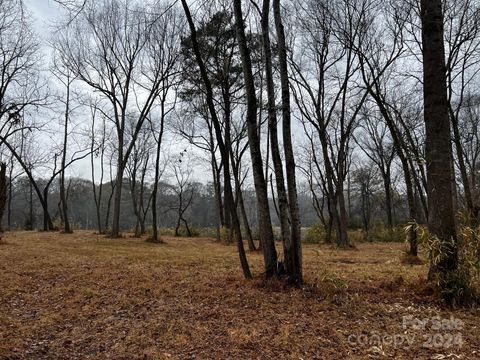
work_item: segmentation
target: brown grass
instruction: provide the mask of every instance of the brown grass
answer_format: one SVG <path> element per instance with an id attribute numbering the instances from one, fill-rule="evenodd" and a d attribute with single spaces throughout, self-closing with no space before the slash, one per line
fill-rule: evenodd
<path id="1" fill-rule="evenodd" d="M 234 246 L 218 245 L 210 239 L 181 239 L 165 238 L 165 244 L 151 244 L 139 239 L 125 238 L 114 240 L 95 235 L 90 232 L 77 232 L 73 234 L 20 232 L 5 234 L 6 245 L 0 245 L 0 359 L 364 359 L 372 358 L 417 359 L 480 359 L 479 309 L 445 310 L 437 301 L 436 293 L 424 283 L 427 265 L 415 266 L 400 263 L 405 248 L 400 244 L 376 243 L 361 244 L 354 250 L 340 250 L 320 245 L 306 245 L 304 249 L 305 286 L 298 289 L 286 288 L 281 281 L 261 281 L 262 255 L 258 252 L 248 252 L 252 270 L 258 277 L 252 281 L 243 280 Z M 463 346 L 430 349 L 423 347 L 425 336 L 433 331 L 406 331 L 417 339 L 410 348 L 385 344 L 381 346 L 353 345 L 348 342 L 349 335 L 404 334 L 401 317 L 410 315 L 420 319 L 436 316 L 458 318 L 466 324 L 461 332 Z"/>

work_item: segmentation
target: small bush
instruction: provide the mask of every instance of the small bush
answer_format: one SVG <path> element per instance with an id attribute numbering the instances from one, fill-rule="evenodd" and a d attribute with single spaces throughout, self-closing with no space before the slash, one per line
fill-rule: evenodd
<path id="1" fill-rule="evenodd" d="M 324 227 L 321 223 L 317 222 L 307 229 L 306 233 L 303 240 L 305 243 L 309 243 L 316 244 L 323 242 L 325 239 L 325 231 Z"/>
<path id="2" fill-rule="evenodd" d="M 368 234 L 368 240 L 376 242 L 401 242 L 405 241 L 405 232 L 402 226 L 397 226 L 390 229 L 382 225 L 380 226 L 376 226 L 371 229 Z"/>
<path id="3" fill-rule="evenodd" d="M 173 237 L 174 235 L 174 228 L 168 227 L 159 227 L 158 230 L 159 235 L 162 236 Z"/>
<path id="4" fill-rule="evenodd" d="M 480 300 L 480 227 L 474 228 L 467 226 L 461 226 L 457 234 L 458 266 L 456 271 L 447 273 L 444 277 L 437 276 L 437 284 L 441 289 L 442 295 L 445 300 L 450 303 L 462 304 L 476 302 Z M 453 238 L 450 244 L 446 244 L 437 237 L 430 234 L 426 228 L 419 227 L 419 240 L 433 265 L 438 265 L 440 261 L 444 256 L 446 245 L 455 246 Z"/>
<path id="5" fill-rule="evenodd" d="M 341 305 L 345 303 L 347 299 L 348 295 L 347 291 L 348 289 L 348 285 L 346 281 L 338 276 L 336 273 L 328 271 L 322 267 L 316 272 L 315 277 L 315 287 L 317 287 L 325 297 L 327 301 L 328 301 L 336 305 Z"/>
<path id="6" fill-rule="evenodd" d="M 60 218 L 58 217 L 56 217 L 52 219 L 53 228 L 56 229 L 61 229 L 62 227 L 62 222 Z"/>
<path id="7" fill-rule="evenodd" d="M 211 227 L 206 227 L 198 228 L 199 234 L 200 237 L 213 238 L 217 239 L 217 227 L 213 226 L 209 226 Z"/>
<path id="8" fill-rule="evenodd" d="M 220 229 L 220 241 L 223 243 L 228 243 L 229 241 L 230 233 L 230 229 L 224 226 L 223 225 Z"/>
<path id="9" fill-rule="evenodd" d="M 351 243 L 359 243 L 367 241 L 374 242 L 403 242 L 406 236 L 403 227 L 397 226 L 390 229 L 382 225 L 379 225 L 371 228 L 366 237 L 364 230 L 360 228 L 350 228 L 348 231 L 348 238 Z M 312 243 L 316 244 L 324 242 L 326 237 L 326 232 L 323 224 L 317 222 L 309 228 L 302 229 L 303 230 L 303 241 L 306 243 Z M 336 243 L 336 233 L 334 228 L 332 234 L 332 243 Z"/>
<path id="10" fill-rule="evenodd" d="M 185 226 L 182 225 L 179 230 L 180 236 L 185 237 L 189 236 L 192 237 L 198 237 L 200 236 L 200 232 L 199 228 L 196 227 L 191 225 L 189 227 L 190 231 L 190 235 L 187 234 L 187 230 Z"/>
<path id="11" fill-rule="evenodd" d="M 348 231 L 348 237 L 349 241 L 351 244 L 364 242 L 365 240 L 365 235 L 363 230 L 361 229 L 354 229 Z"/>

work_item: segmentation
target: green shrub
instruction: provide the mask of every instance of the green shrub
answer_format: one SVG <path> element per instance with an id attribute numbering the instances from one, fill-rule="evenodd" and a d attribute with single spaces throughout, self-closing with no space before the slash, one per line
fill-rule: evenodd
<path id="1" fill-rule="evenodd" d="M 310 243 L 317 244 L 323 242 L 325 239 L 325 231 L 324 227 L 321 223 L 317 222 L 307 229 L 307 230 L 304 236 L 303 241 L 306 243 Z"/>
<path id="2" fill-rule="evenodd" d="M 348 229 L 348 238 L 351 243 L 359 243 L 367 241 L 376 242 L 403 242 L 406 236 L 403 227 L 397 226 L 390 229 L 382 225 L 378 225 L 371 228 L 366 237 L 364 230 L 360 228 L 352 228 Z M 305 243 L 321 243 L 325 241 L 326 233 L 324 226 L 318 222 L 308 228 L 302 229 L 302 238 Z M 334 228 L 332 234 L 332 243 L 336 243 L 336 233 Z"/>
<path id="3" fill-rule="evenodd" d="M 220 238 L 221 242 L 226 243 L 230 242 L 229 241 L 230 231 L 230 229 L 224 226 L 223 225 L 220 229 Z"/>
<path id="4" fill-rule="evenodd" d="M 382 225 L 373 227 L 368 234 L 368 241 L 381 242 L 401 242 L 405 241 L 406 236 L 403 227 L 399 226 L 394 227 L 391 229 Z"/>
<path id="5" fill-rule="evenodd" d="M 215 226 L 211 226 L 209 227 L 204 227 L 198 228 L 199 234 L 200 237 L 213 238 L 217 239 L 217 229 Z"/>
<path id="6" fill-rule="evenodd" d="M 200 229 L 192 225 L 189 226 L 190 234 L 190 235 L 187 234 L 187 230 L 185 226 L 183 225 L 180 226 L 179 232 L 180 236 L 185 237 L 199 237 L 200 235 Z"/>

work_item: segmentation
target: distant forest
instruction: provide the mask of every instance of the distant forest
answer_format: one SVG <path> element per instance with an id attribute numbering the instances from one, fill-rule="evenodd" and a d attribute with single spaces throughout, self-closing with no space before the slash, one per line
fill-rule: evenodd
<path id="1" fill-rule="evenodd" d="M 9 201 L 3 221 L 4 227 L 8 229 L 43 229 L 43 209 L 27 177 L 20 176 L 9 185 Z M 351 228 L 364 228 L 367 217 L 369 228 L 386 224 L 386 214 L 383 188 L 380 185 L 379 178 L 373 181 L 367 195 L 358 177 L 351 182 L 350 191 L 347 191 L 347 199 Z M 80 178 L 68 178 L 66 182 L 71 221 L 75 229 L 84 229 L 99 230 L 96 205 L 93 194 L 92 181 Z M 194 227 L 215 227 L 219 226 L 213 186 L 211 182 L 205 184 L 195 181 L 187 183 L 186 198 L 192 196 L 191 204 L 186 208 L 183 215 L 188 224 Z M 139 222 L 143 221 L 147 230 L 151 223 L 151 197 L 152 183 L 146 183 L 138 188 L 132 197 L 132 182 L 128 179 L 124 179 L 124 187 L 131 190 L 123 192 L 122 199 L 121 226 L 123 231 L 136 229 L 137 221 L 136 208 L 142 207 Z M 179 199 L 179 186 L 162 181 L 159 185 L 159 197 L 158 201 L 159 225 L 163 227 L 175 227 L 178 219 Z M 319 216 L 315 208 L 314 203 L 306 184 L 300 186 L 299 203 L 302 225 L 308 228 L 319 221 Z M 108 229 L 111 218 L 112 182 L 102 184 L 102 200 L 100 204 L 100 222 L 103 230 Z M 48 196 L 48 207 L 55 224 L 60 226 L 61 218 L 59 186 L 58 181 L 54 181 L 49 187 Z M 395 191 L 393 204 L 394 224 L 405 224 L 407 217 L 406 199 L 404 194 Z M 258 226 L 257 221 L 255 194 L 253 190 L 244 190 L 243 195 L 246 212 L 250 226 L 255 230 Z M 276 227 L 280 225 L 276 211 L 276 200 L 270 198 L 272 219 Z M 48 182 L 47 178 L 37 181 L 39 188 L 44 189 Z M 96 184 L 96 193 L 100 193 L 100 186 Z M 368 207 L 365 206 L 365 194 L 368 199 Z M 142 193 L 143 201 L 139 200 Z"/>

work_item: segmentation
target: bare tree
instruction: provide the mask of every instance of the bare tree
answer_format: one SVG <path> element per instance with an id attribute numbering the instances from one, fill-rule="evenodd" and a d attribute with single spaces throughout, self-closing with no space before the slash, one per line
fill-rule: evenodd
<path id="1" fill-rule="evenodd" d="M 88 135 L 90 138 L 90 155 L 91 177 L 92 189 L 95 206 L 98 233 L 103 234 L 104 232 L 102 223 L 101 208 L 103 190 L 104 168 L 104 161 L 106 146 L 105 142 L 107 137 L 106 130 L 105 118 L 102 117 L 103 121 L 99 130 L 97 128 L 97 118 L 100 111 L 97 108 L 98 103 L 94 99 L 90 99 L 89 104 L 90 115 L 92 120 L 90 132 Z M 96 172 L 96 163 L 95 159 L 99 159 L 100 173 L 98 189 L 97 187 Z M 99 141 L 97 134 L 101 135 Z"/>
<path id="2" fill-rule="evenodd" d="M 459 133 L 463 151 L 465 164 L 473 199 L 474 214 L 480 210 L 480 194 L 478 173 L 480 154 L 480 99 L 478 95 L 471 93 L 473 94 L 466 94 L 465 97 L 462 108 L 458 115 L 458 123 Z M 470 220 L 475 220 L 476 216 Z"/>
<path id="3" fill-rule="evenodd" d="M 111 114 L 110 118 L 116 130 L 117 140 L 116 182 L 113 209 L 113 217 L 111 234 L 114 238 L 120 235 L 120 212 L 124 173 L 127 162 L 142 127 L 154 106 L 159 94 L 163 74 L 160 68 L 150 68 L 151 60 L 146 51 L 150 37 L 155 28 L 155 24 L 162 16 L 156 12 L 150 13 L 137 3 L 123 3 L 119 0 L 105 0 L 92 3 L 87 2 L 76 18 L 72 20 L 64 30 L 63 39 L 59 48 L 68 68 L 77 78 L 85 83 L 102 96 L 109 105 Z M 135 125 L 134 130 L 127 138 L 126 129 L 128 117 L 133 117 Z M 148 68 L 148 72 L 143 71 Z"/>
<path id="4" fill-rule="evenodd" d="M 133 148 L 132 153 L 128 161 L 127 160 L 126 173 L 130 176 L 128 177 L 133 210 L 136 218 L 136 222 L 134 234 L 135 237 L 140 237 L 146 232 L 145 223 L 145 218 L 151 203 L 151 196 L 148 197 L 147 204 L 145 205 L 146 196 L 145 192 L 146 188 L 146 178 L 151 159 L 151 153 L 154 147 L 152 136 L 152 134 L 147 128 L 143 128 L 141 131 Z"/>
<path id="5" fill-rule="evenodd" d="M 321 146 L 320 156 L 324 165 L 329 205 L 337 235 L 337 242 L 340 247 L 348 247 L 347 223 L 348 219 L 345 198 L 345 182 L 349 164 L 350 144 L 353 132 L 358 124 L 358 116 L 368 94 L 358 86 L 359 69 L 357 56 L 353 45 L 360 40 L 366 12 L 369 5 L 368 0 L 357 2 L 346 0 L 339 3 L 332 1 L 322 2 L 308 1 L 300 6 L 296 17 L 300 35 L 298 40 L 303 50 L 291 54 L 290 63 L 293 69 L 291 76 L 293 84 L 293 95 L 302 120 L 306 125 L 306 132 L 315 134 Z"/>
<path id="6" fill-rule="evenodd" d="M 53 64 L 52 74 L 65 90 L 64 97 L 58 95 L 58 101 L 64 105 L 63 124 L 63 134 L 61 154 L 60 173 L 60 206 L 63 228 L 63 232 L 68 234 L 73 232 L 69 220 L 67 198 L 65 184 L 65 171 L 67 159 L 68 141 L 71 134 L 70 126 L 71 124 L 71 114 L 74 110 L 76 106 L 72 106 L 72 94 L 73 90 L 72 85 L 75 79 L 69 69 L 64 66 L 64 61 L 55 54 Z"/>
<path id="7" fill-rule="evenodd" d="M 333 217 L 329 206 L 327 185 L 323 169 L 316 155 L 317 151 L 312 150 L 315 146 L 313 138 L 307 136 L 310 144 L 303 146 L 303 156 L 300 156 L 300 163 L 299 167 L 307 181 L 313 208 L 325 231 L 325 243 L 330 244 L 333 242 L 332 236 L 333 226 Z"/>
<path id="8" fill-rule="evenodd" d="M 444 33 L 446 57 L 447 95 L 449 106 L 449 115 L 452 126 L 452 136 L 456 154 L 458 168 L 463 189 L 468 220 L 473 226 L 477 223 L 479 205 L 474 202 L 473 190 L 474 185 L 470 180 L 467 170 L 465 149 L 463 145 L 459 122 L 460 113 L 465 103 L 468 99 L 468 91 L 477 86 L 480 68 L 480 25 L 478 18 L 480 14 L 480 4 L 474 0 L 463 0 L 461 1 L 445 1 L 445 8 L 446 16 L 444 17 L 445 27 Z"/>
<path id="9" fill-rule="evenodd" d="M 359 56 L 360 68 L 364 84 L 369 96 L 376 105 L 390 133 L 396 153 L 400 160 L 403 170 L 409 214 L 409 222 L 418 222 L 418 213 L 415 198 L 415 187 L 423 205 L 424 212 L 427 213 L 426 201 L 424 200 L 422 183 L 419 177 L 423 179 L 424 169 L 422 165 L 423 151 L 415 140 L 415 127 L 408 123 L 409 116 L 405 110 L 411 108 L 411 89 L 403 92 L 400 80 L 392 79 L 392 74 L 398 61 L 406 52 L 404 37 L 406 19 L 409 19 L 411 9 L 400 6 L 395 2 L 391 2 L 380 11 L 375 7 L 368 12 L 368 20 L 363 30 L 365 35 L 363 41 L 355 43 L 355 50 Z M 410 246 L 409 254 L 417 256 L 417 237 L 415 226 L 411 226 L 408 236 Z M 387 91 L 390 85 L 397 88 L 396 92 Z M 417 176 L 416 171 L 418 167 L 421 176 Z"/>
<path id="10" fill-rule="evenodd" d="M 193 171 L 192 163 L 188 160 L 188 155 L 186 151 L 182 151 L 177 158 L 172 161 L 169 166 L 169 169 L 174 179 L 171 189 L 175 195 L 176 199 L 176 202 L 170 206 L 170 210 L 173 210 L 176 214 L 176 222 L 174 234 L 177 238 L 180 234 L 180 227 L 182 223 L 184 224 L 187 236 L 192 236 L 192 234 L 186 218 L 185 219 L 185 214 L 191 206 L 196 190 L 191 178 Z"/>
<path id="11" fill-rule="evenodd" d="M 177 104 L 177 92 L 172 97 L 172 92 L 178 84 L 179 70 L 178 62 L 180 55 L 180 36 L 183 24 L 180 20 L 175 7 L 165 13 L 161 20 L 155 24 L 157 28 L 149 42 L 147 48 L 155 68 L 161 69 L 162 74 L 161 79 L 160 90 L 157 100 L 159 111 L 159 115 L 153 115 L 148 118 L 153 139 L 155 143 L 155 156 L 154 160 L 155 168 L 154 181 L 152 191 L 152 237 L 147 241 L 156 242 L 160 242 L 158 231 L 157 217 L 158 197 L 158 188 L 160 179 L 164 170 L 161 166 L 161 152 L 163 141 L 166 120 Z"/>
<path id="12" fill-rule="evenodd" d="M 360 200 L 361 218 L 364 240 L 369 240 L 369 232 L 371 225 L 371 221 L 373 209 L 373 198 L 379 183 L 377 168 L 371 163 L 366 163 L 359 166 L 354 170 L 352 175 L 354 184 L 356 185 Z"/>
<path id="13" fill-rule="evenodd" d="M 40 51 L 38 42 L 28 23 L 28 17 L 23 6 L 23 2 L 15 0 L 2 0 L 0 4 L 0 42 L 1 46 L 0 57 L 0 133 L 2 137 L 1 143 L 14 134 L 30 127 L 23 115 L 26 109 L 34 109 L 39 106 L 46 104 L 47 95 L 43 90 L 44 83 L 40 77 Z"/>
<path id="14" fill-rule="evenodd" d="M 392 192 L 392 165 L 396 155 L 395 148 L 392 140 L 388 135 L 388 128 L 384 122 L 373 114 L 367 113 L 362 115 L 361 128 L 364 132 L 355 137 L 355 141 L 366 155 L 378 169 L 383 180 L 385 196 L 385 207 L 387 218 L 387 225 L 391 233 L 394 223 L 393 215 Z"/>

